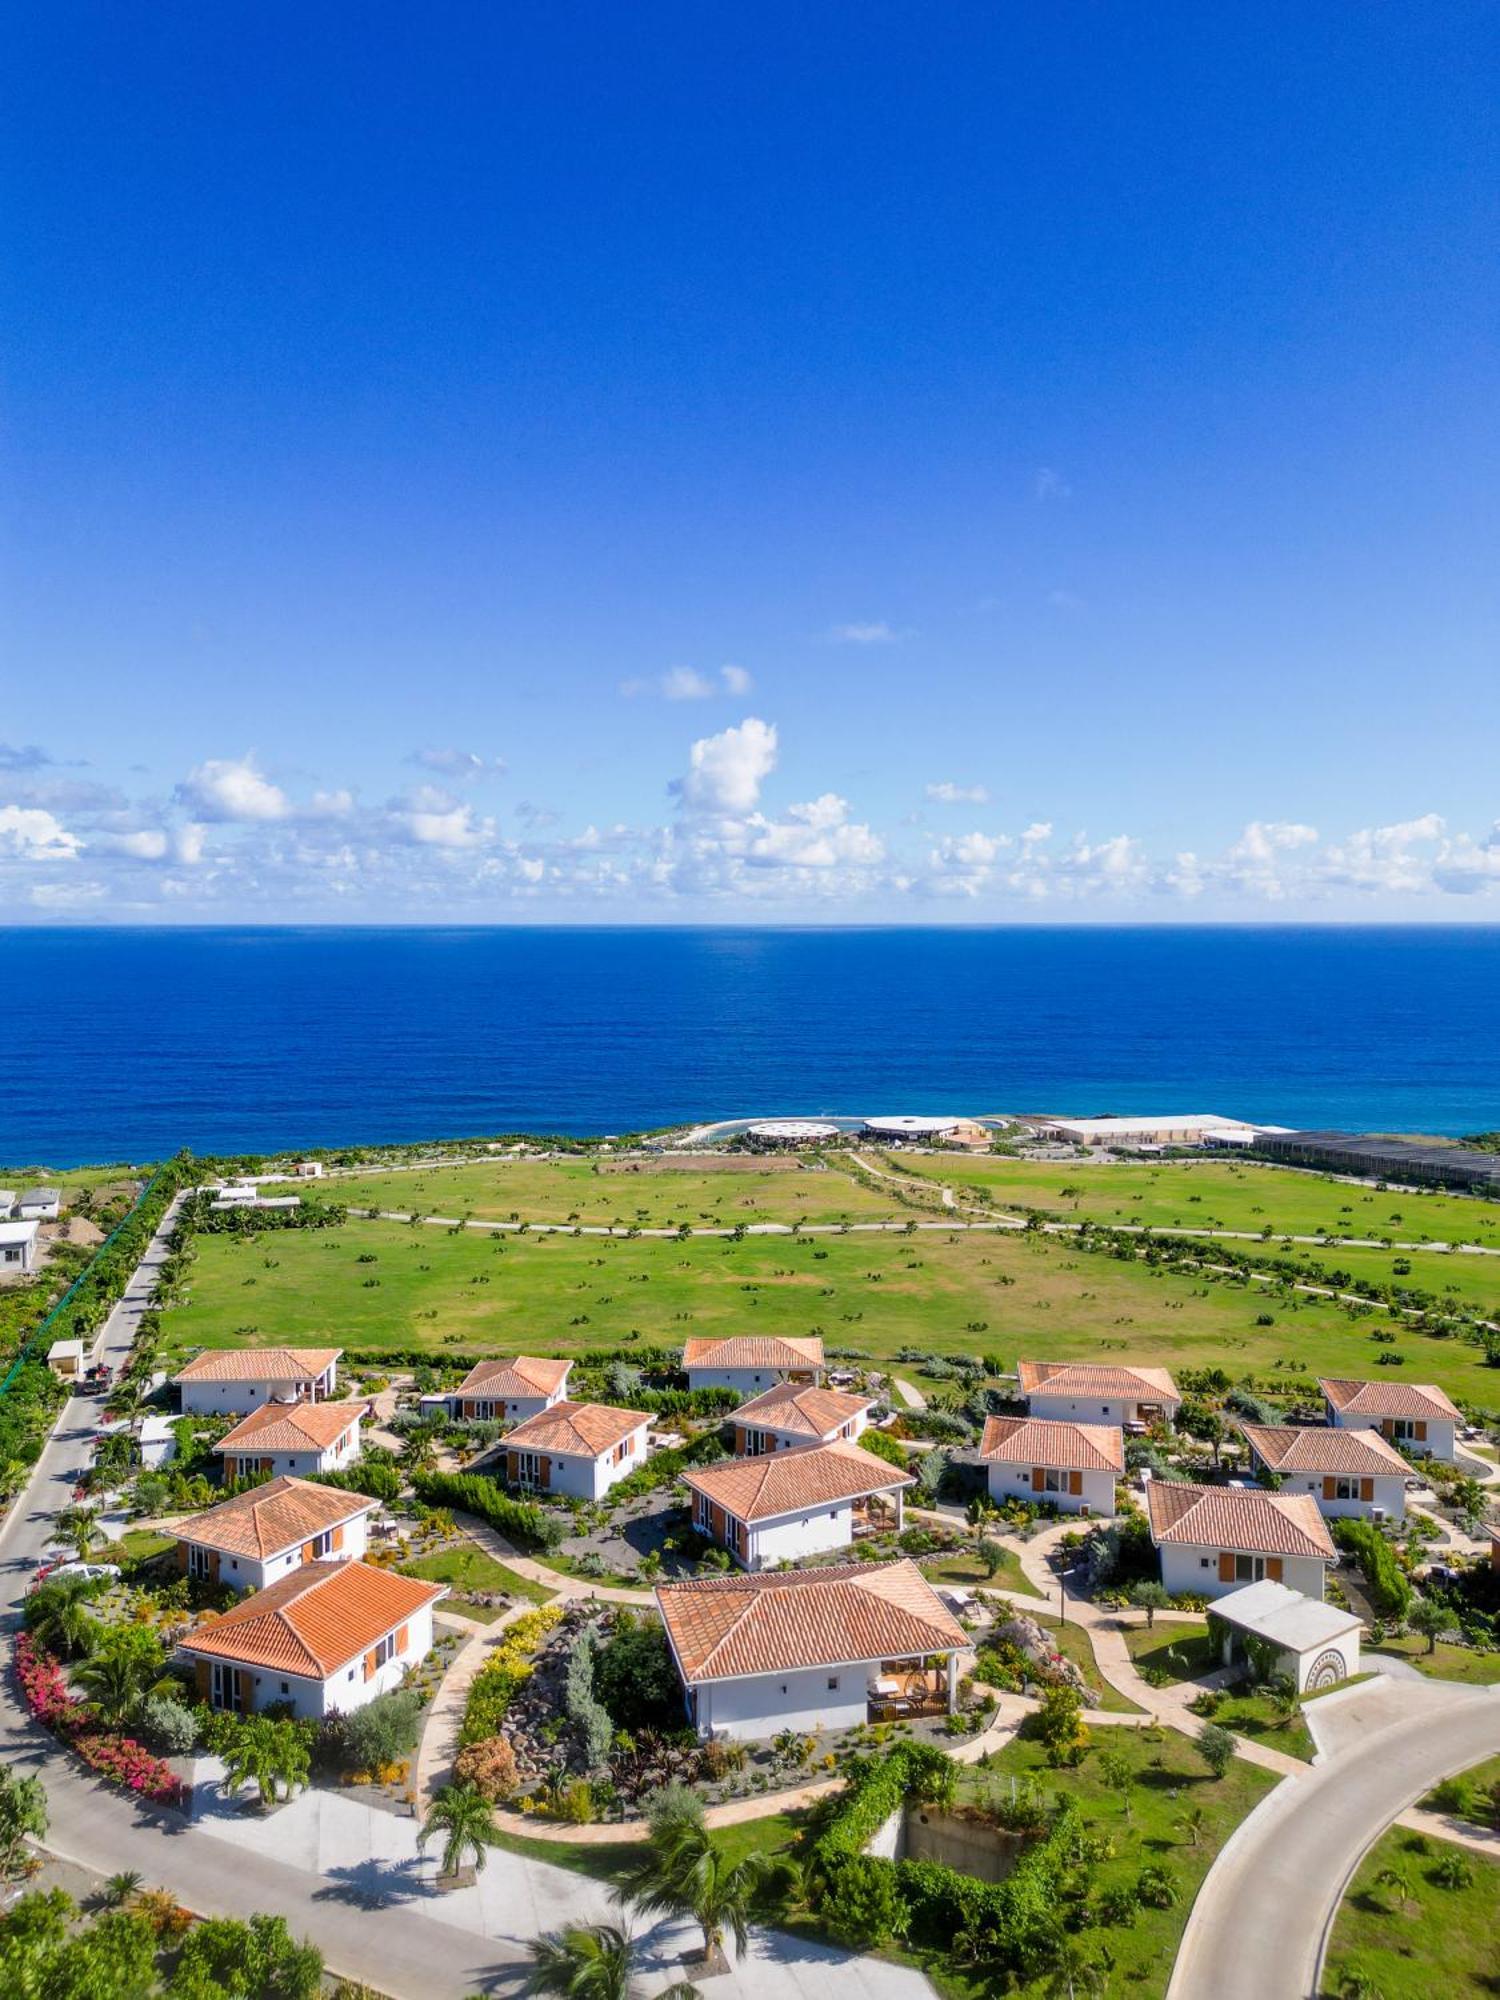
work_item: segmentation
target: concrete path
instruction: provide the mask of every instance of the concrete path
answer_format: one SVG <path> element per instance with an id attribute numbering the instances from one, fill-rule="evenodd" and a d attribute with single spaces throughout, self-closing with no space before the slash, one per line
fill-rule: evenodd
<path id="1" fill-rule="evenodd" d="M 1304 2000 L 1318 1992 L 1320 1971 L 1338 1905 L 1356 1867 L 1373 1840 L 1436 1782 L 1500 1751 L 1500 1693 L 1448 1684 L 1392 1680 L 1369 1699 L 1367 1682 L 1315 1705 L 1347 1703 L 1344 1746 L 1326 1764 L 1276 1788 L 1232 1836 L 1208 1874 L 1190 1915 L 1168 1992 L 1168 2000 Z"/>

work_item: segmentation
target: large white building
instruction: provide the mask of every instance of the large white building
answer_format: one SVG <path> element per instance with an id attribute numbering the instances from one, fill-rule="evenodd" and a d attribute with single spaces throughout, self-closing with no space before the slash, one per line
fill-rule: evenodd
<path id="1" fill-rule="evenodd" d="M 1443 1390 L 1433 1385 L 1393 1381 L 1366 1381 L 1344 1378 L 1324 1378 L 1319 1381 L 1330 1424 L 1341 1429 L 1374 1429 L 1392 1444 L 1409 1446 L 1415 1454 L 1449 1462 L 1455 1458 L 1457 1432 L 1462 1420 L 1461 1412 Z"/>
<path id="2" fill-rule="evenodd" d="M 180 1648 L 193 1664 L 199 1697 L 214 1707 L 244 1714 L 281 1702 L 298 1718 L 319 1719 L 335 1713 L 348 1713 L 396 1687 L 432 1647 L 434 1604 L 447 1594 L 446 1585 L 426 1583 L 357 1561 L 305 1563 L 263 1590 L 245 1596 L 215 1621 L 197 1628 Z"/>
<path id="3" fill-rule="evenodd" d="M 1351 1517 L 1380 1518 L 1399 1524 L 1404 1518 L 1406 1480 L 1411 1471 L 1407 1462 L 1377 1431 L 1313 1427 L 1267 1426 L 1246 1423 L 1241 1425 L 1255 1469 L 1277 1474 L 1281 1493 L 1310 1493 L 1326 1518 Z"/>
<path id="4" fill-rule="evenodd" d="M 1109 1116 L 1093 1118 L 1033 1117 L 1026 1120 L 1040 1135 L 1087 1147 L 1123 1148 L 1200 1146 L 1213 1141 L 1248 1144 L 1261 1128 L 1245 1121 L 1214 1114 L 1183 1113 L 1175 1114 Z"/>
<path id="5" fill-rule="evenodd" d="M 644 1463 L 649 1453 L 650 1415 L 625 1408 L 563 1400 L 551 1405 L 511 1430 L 503 1440 L 505 1476 L 511 1485 L 594 1501 Z"/>
<path id="6" fill-rule="evenodd" d="M 525 1356 L 489 1358 L 476 1363 L 460 1385 L 445 1400 L 456 1419 L 518 1423 L 535 1416 L 564 1399 L 571 1361 Z"/>
<path id="7" fill-rule="evenodd" d="M 737 1575 L 660 1585 L 655 1592 L 673 1656 L 685 1688 L 688 1714 L 702 1739 L 766 1740 L 785 1729 L 801 1732 L 852 1729 L 873 1718 L 951 1711 L 956 1704 L 956 1660 L 970 1641 L 911 1560 L 762 1575 Z"/>
<path id="8" fill-rule="evenodd" d="M 1171 1375 L 1164 1369 L 1119 1365 L 1027 1361 L 1018 1361 L 1018 1386 L 1032 1416 L 1098 1425 L 1173 1423 L 1182 1398 Z"/>
<path id="9" fill-rule="evenodd" d="M 724 1460 L 683 1474 L 692 1496 L 692 1520 L 698 1530 L 729 1551 L 744 1568 L 754 1571 L 849 1547 L 861 1525 L 902 1527 L 902 1494 L 915 1480 L 857 1444 L 840 1442 Z"/>
<path id="10" fill-rule="evenodd" d="M 1032 1418 L 991 1416 L 987 1418 L 978 1454 L 987 1467 L 989 1494 L 993 1501 L 1022 1500 L 1054 1506 L 1059 1512 L 1108 1517 L 1115 1512 L 1115 1485 L 1125 1471 L 1123 1435 L 1119 1427 Z"/>
<path id="11" fill-rule="evenodd" d="M 1147 1479 L 1146 1493 L 1151 1534 L 1160 1556 L 1162 1582 L 1168 1591 L 1217 1598 L 1245 1584 L 1270 1580 L 1315 1599 L 1323 1598 L 1326 1567 L 1336 1560 L 1335 1549 L 1317 1505 L 1310 1495 L 1275 1493 Z"/>
<path id="12" fill-rule="evenodd" d="M 323 1401 L 333 1397 L 341 1348 L 275 1348 L 205 1349 L 170 1379 L 180 1392 L 182 1412 L 195 1415 L 242 1415 L 270 1402 Z"/>

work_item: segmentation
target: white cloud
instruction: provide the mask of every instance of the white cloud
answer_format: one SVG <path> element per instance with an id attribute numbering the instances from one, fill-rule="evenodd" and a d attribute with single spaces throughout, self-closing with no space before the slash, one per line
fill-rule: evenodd
<path id="1" fill-rule="evenodd" d="M 1065 477 L 1055 468 L 1044 466 L 1037 469 L 1033 479 L 1033 496 L 1039 503 L 1065 501 L 1072 497 L 1073 489 Z"/>
<path id="2" fill-rule="evenodd" d="M 290 817 L 292 808 L 286 794 L 258 769 L 252 754 L 236 760 L 210 759 L 196 767 L 177 791 L 177 799 L 204 821 L 246 824 L 277 821 Z"/>
<path id="3" fill-rule="evenodd" d="M 749 822 L 748 859 L 754 864 L 820 869 L 872 866 L 883 858 L 884 846 L 868 825 L 848 823 L 848 802 L 832 792 L 810 802 L 790 806 L 786 821 L 774 822 L 757 815 Z"/>
<path id="4" fill-rule="evenodd" d="M 1432 886 L 1435 857 L 1420 851 L 1441 841 L 1446 825 L 1440 816 L 1430 813 L 1415 819 L 1357 831 L 1324 851 L 1318 873 L 1326 882 L 1364 892 L 1419 893 Z"/>
<path id="5" fill-rule="evenodd" d="M 420 787 L 417 791 L 391 807 L 391 818 L 399 833 L 415 845 L 450 851 L 471 850 L 488 846 L 495 837 L 495 822 L 491 819 L 478 817 L 471 803 L 456 800 L 433 787 Z"/>
<path id="6" fill-rule="evenodd" d="M 730 663 L 722 666 L 719 671 L 726 693 L 737 698 L 750 692 L 753 685 L 751 674 L 744 667 Z"/>
<path id="7" fill-rule="evenodd" d="M 691 811 L 741 816 L 752 811 L 758 800 L 760 787 L 776 766 L 778 743 L 776 727 L 752 716 L 714 736 L 700 739 L 691 746 L 689 772 L 676 786 L 684 805 Z"/>
<path id="8" fill-rule="evenodd" d="M 931 801 L 943 804 L 963 804 L 984 805 L 990 802 L 990 793 L 983 784 L 963 786 L 951 781 L 941 781 L 925 785 L 925 795 Z"/>
<path id="9" fill-rule="evenodd" d="M 0 855 L 27 861 L 47 862 L 74 859 L 83 843 L 50 812 L 40 808 L 6 805 L 0 807 Z"/>
<path id="10" fill-rule="evenodd" d="M 155 828 L 104 835 L 94 842 L 95 846 L 130 858 L 149 861 L 157 861 L 165 858 L 169 850 L 169 837 L 163 829 Z"/>
<path id="11" fill-rule="evenodd" d="M 475 752 L 450 746 L 421 749 L 408 760 L 423 768 L 454 780 L 465 781 L 477 779 L 485 775 L 502 776 L 507 768 L 504 760 L 498 757 L 487 758 Z"/>
<path id="12" fill-rule="evenodd" d="M 721 692 L 731 696 L 742 696 L 750 691 L 753 682 L 747 670 L 737 665 L 727 664 L 719 668 L 717 681 L 692 667 L 684 665 L 673 666 L 655 678 L 633 678 L 620 683 L 620 693 L 628 698 L 654 695 L 671 702 L 709 700 Z"/>
<path id="13" fill-rule="evenodd" d="M 841 624 L 832 628 L 828 635 L 832 643 L 844 645 L 867 646 L 896 644 L 903 635 L 883 620 Z"/>

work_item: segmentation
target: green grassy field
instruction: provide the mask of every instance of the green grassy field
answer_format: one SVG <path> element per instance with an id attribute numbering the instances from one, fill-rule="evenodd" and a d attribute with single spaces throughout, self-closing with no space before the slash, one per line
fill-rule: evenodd
<path id="1" fill-rule="evenodd" d="M 475 1545 L 443 1549 L 398 1565 L 402 1574 L 449 1585 L 453 1609 L 486 1624 L 501 1615 L 500 1608 L 470 1605 L 463 1601 L 472 1592 L 503 1592 L 517 1600 L 535 1604 L 549 1602 L 553 1593 L 511 1570 Z"/>
<path id="2" fill-rule="evenodd" d="M 1321 1176 L 1244 1162 L 1213 1159 L 1167 1164 L 1049 1164 L 999 1158 L 901 1156 L 899 1167 L 926 1179 L 977 1190 L 1002 1207 L 1007 1202 L 1051 1211 L 1060 1219 L 1185 1228 L 1221 1228 L 1260 1232 L 1268 1223 L 1276 1234 L 1333 1234 L 1401 1240 L 1468 1240 L 1500 1248 L 1500 1202 L 1444 1193 L 1387 1193 Z"/>
<path id="3" fill-rule="evenodd" d="M 1349 1976 L 1361 1973 L 1382 2000 L 1473 2000 L 1496 1992 L 1496 1947 L 1500 1932 L 1500 1863 L 1458 1845 L 1394 1828 L 1377 1841 L 1360 1866 L 1336 1917 L 1321 1991 L 1330 1997 L 1344 1993 Z M 1444 1860 L 1460 1856 L 1471 1878 L 1467 1887 L 1445 1887 L 1435 1878 Z M 1379 1882 L 1384 1871 L 1398 1870 L 1405 1884 Z"/>
<path id="4" fill-rule="evenodd" d="M 905 1345 L 940 1354 L 997 1352 L 1009 1359 L 1104 1356 L 1182 1367 L 1220 1365 L 1236 1376 L 1304 1363 L 1309 1375 L 1369 1373 L 1378 1350 L 1341 1307 L 1311 1299 L 1292 1305 L 1247 1288 L 1090 1253 L 1064 1240 L 971 1234 L 665 1242 L 526 1234 L 503 1238 L 353 1218 L 341 1229 L 242 1238 L 199 1236 L 185 1300 L 164 1315 L 167 1348 L 331 1340 L 353 1349 L 410 1348 L 567 1353 L 640 1341 L 675 1346 L 689 1334 L 821 1332 L 827 1346 L 885 1360 Z M 1483 1403 L 1496 1401 L 1500 1380 L 1465 1343 L 1411 1335 L 1405 1374 Z"/>
<path id="5" fill-rule="evenodd" d="M 1138 1668 L 1161 1667 L 1179 1681 L 1193 1680 L 1216 1669 L 1222 1662 L 1210 1643 L 1206 1626 L 1176 1624 L 1156 1628 L 1126 1627 L 1125 1641 Z M 1315 1751 L 1310 1733 L 1298 1716 L 1286 1721 L 1279 1719 L 1268 1696 L 1230 1691 L 1211 1719 L 1224 1727 L 1265 1743 L 1268 1747 L 1310 1762 Z"/>
<path id="6" fill-rule="evenodd" d="M 866 1187 L 838 1167 L 770 1167 L 731 1154 L 720 1168 L 662 1158 L 642 1162 L 542 1161 L 489 1161 L 395 1172 L 333 1176 L 319 1185 L 324 1196 L 355 1206 L 447 1216 L 626 1226 L 733 1226 L 737 1223 L 904 1219 L 905 1212 L 895 1197 Z"/>
<path id="7" fill-rule="evenodd" d="M 1405 1659 L 1420 1671 L 1441 1679 L 1455 1680 L 1475 1685 L 1487 1685 L 1500 1682 L 1500 1652 L 1479 1652 L 1470 1648 L 1439 1641 L 1435 1649 L 1429 1650 L 1427 1639 L 1413 1634 L 1388 1637 L 1380 1646 L 1367 1649 Z"/>

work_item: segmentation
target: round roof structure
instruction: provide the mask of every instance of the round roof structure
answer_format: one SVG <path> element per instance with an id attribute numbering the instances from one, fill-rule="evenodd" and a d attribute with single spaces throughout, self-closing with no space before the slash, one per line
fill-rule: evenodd
<path id="1" fill-rule="evenodd" d="M 865 1131 L 878 1136 L 903 1137 L 938 1136 L 952 1131 L 963 1121 L 957 1116 L 933 1116 L 899 1115 L 864 1119 L 862 1127 Z"/>
<path id="2" fill-rule="evenodd" d="M 757 1122 L 746 1128 L 750 1137 L 773 1143 L 793 1144 L 833 1141 L 841 1136 L 839 1127 L 831 1123 L 813 1120 L 786 1119 Z"/>

